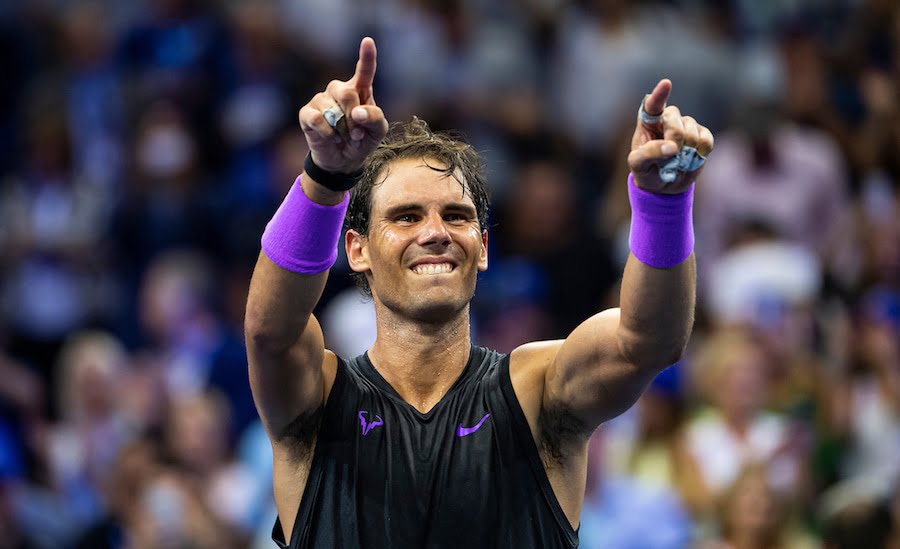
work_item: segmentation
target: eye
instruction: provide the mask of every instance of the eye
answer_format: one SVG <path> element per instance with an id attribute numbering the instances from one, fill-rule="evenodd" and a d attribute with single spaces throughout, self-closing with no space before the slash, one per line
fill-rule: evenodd
<path id="1" fill-rule="evenodd" d="M 451 213 L 444 216 L 445 221 L 453 223 L 459 223 L 468 221 L 468 216 L 464 214 L 460 213 Z"/>
<path id="2" fill-rule="evenodd" d="M 412 223 L 418 220 L 417 216 L 413 214 L 408 213 L 406 214 L 401 214 L 395 217 L 395 221 L 403 223 Z"/>

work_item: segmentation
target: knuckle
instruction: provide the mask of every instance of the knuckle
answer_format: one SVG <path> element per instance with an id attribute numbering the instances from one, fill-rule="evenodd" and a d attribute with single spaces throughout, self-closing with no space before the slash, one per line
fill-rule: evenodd
<path id="1" fill-rule="evenodd" d="M 299 110 L 298 115 L 299 120 L 301 124 L 310 124 L 315 122 L 316 114 L 319 112 L 314 108 L 307 106 L 305 106 Z"/>
<path id="2" fill-rule="evenodd" d="M 665 136 L 667 139 L 671 139 L 676 141 L 680 141 L 684 140 L 685 136 L 685 132 L 680 128 L 667 128 Z"/>
<path id="3" fill-rule="evenodd" d="M 676 106 L 674 105 L 670 105 L 665 108 L 664 113 L 665 115 L 672 116 L 672 117 L 676 116 L 680 117 L 681 115 L 680 109 Z"/>
<path id="4" fill-rule="evenodd" d="M 313 98 L 308 105 L 313 108 L 316 106 L 326 106 L 333 103 L 330 95 L 324 92 L 318 92 Z"/>
<path id="5" fill-rule="evenodd" d="M 344 87 L 336 90 L 335 97 L 340 103 L 350 103 L 359 101 L 357 91 L 351 87 Z"/>

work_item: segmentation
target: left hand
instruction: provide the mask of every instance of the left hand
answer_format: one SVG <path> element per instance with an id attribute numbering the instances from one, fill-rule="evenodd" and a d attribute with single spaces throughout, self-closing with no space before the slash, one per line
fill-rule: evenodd
<path id="1" fill-rule="evenodd" d="M 666 183 L 660 177 L 659 168 L 674 157 L 684 145 L 696 148 L 699 154 L 705 157 L 713 150 L 714 140 L 712 133 L 690 116 L 683 116 L 677 106 L 665 106 L 673 86 L 669 79 L 661 79 L 650 94 L 644 98 L 644 111 L 650 115 L 662 115 L 661 121 L 653 124 L 647 124 L 638 117 L 636 128 L 632 140 L 632 148 L 627 160 L 637 186 L 647 191 L 663 194 L 676 194 L 686 191 L 702 171 L 703 166 L 692 172 L 679 172 L 674 182 Z"/>

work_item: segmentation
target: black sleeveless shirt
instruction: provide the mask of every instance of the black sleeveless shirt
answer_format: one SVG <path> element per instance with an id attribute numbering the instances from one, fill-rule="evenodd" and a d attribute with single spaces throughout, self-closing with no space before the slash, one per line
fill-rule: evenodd
<path id="1" fill-rule="evenodd" d="M 578 547 L 577 532 L 571 527 L 552 490 L 524 414 L 513 390 L 509 373 L 509 356 L 473 345 L 466 368 L 444 397 L 425 415 L 404 401 L 375 369 L 365 354 L 346 362 L 339 358 L 335 382 L 325 405 L 310 472 L 298 511 L 289 547 L 285 543 L 280 521 L 276 521 L 273 537 L 279 547 L 294 549 L 320 548 L 469 549 L 486 548 L 545 549 Z"/>

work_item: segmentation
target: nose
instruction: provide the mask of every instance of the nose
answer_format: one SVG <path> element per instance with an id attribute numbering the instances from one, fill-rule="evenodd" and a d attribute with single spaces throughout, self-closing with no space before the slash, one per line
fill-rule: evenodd
<path id="1" fill-rule="evenodd" d="M 446 225 L 440 214 L 435 212 L 430 214 L 424 219 L 421 232 L 418 240 L 420 245 L 425 246 L 436 246 L 447 247 L 451 242 L 451 237 Z"/>

